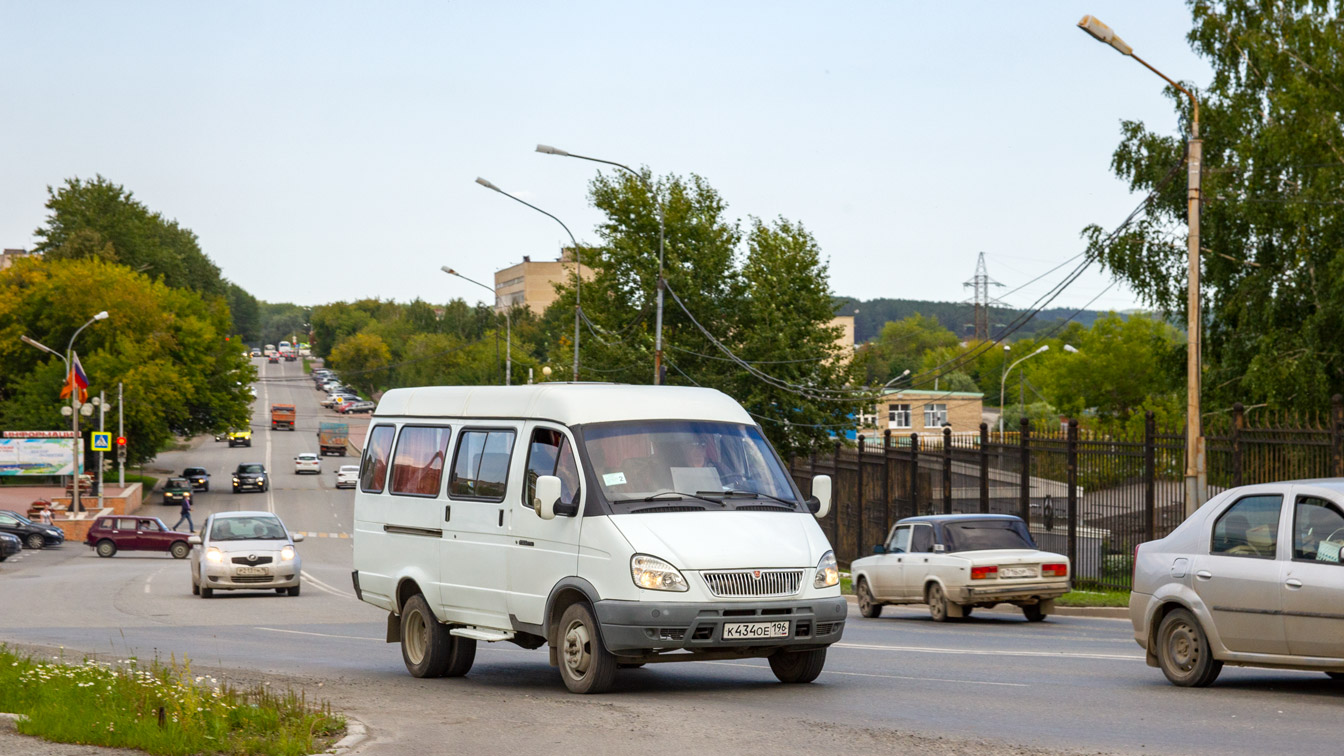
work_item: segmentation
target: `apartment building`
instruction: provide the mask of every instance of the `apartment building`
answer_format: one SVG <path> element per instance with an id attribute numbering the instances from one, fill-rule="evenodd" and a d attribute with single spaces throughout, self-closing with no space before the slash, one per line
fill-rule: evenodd
<path id="1" fill-rule="evenodd" d="M 533 261 L 530 256 L 524 256 L 522 262 L 496 272 L 494 276 L 494 286 L 496 294 L 496 310 L 500 311 L 513 306 L 526 306 L 539 316 L 557 297 L 555 285 L 568 280 L 573 276 L 576 265 L 572 248 L 565 248 L 559 260 L 543 261 Z M 585 266 L 580 268 L 585 280 L 591 280 L 593 275 L 591 270 Z"/>
<path id="2" fill-rule="evenodd" d="M 942 436 L 944 427 L 951 427 L 954 434 L 978 434 L 982 418 L 983 394 L 976 392 L 955 392 L 931 390 L 898 390 L 885 391 L 870 414 L 859 415 L 858 435 L 873 439 L 881 438 L 885 430 L 891 430 L 893 436 L 908 436 L 913 433 L 922 436 Z"/>

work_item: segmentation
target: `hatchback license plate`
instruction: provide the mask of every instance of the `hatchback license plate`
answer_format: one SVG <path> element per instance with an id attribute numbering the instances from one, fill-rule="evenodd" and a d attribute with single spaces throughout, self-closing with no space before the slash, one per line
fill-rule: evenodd
<path id="1" fill-rule="evenodd" d="M 741 640 L 775 638 L 787 638 L 790 634 L 790 623 L 786 621 L 776 621 L 772 622 L 736 623 L 730 623 L 723 625 L 722 638 L 730 640 Z"/>
<path id="2" fill-rule="evenodd" d="M 236 575 L 265 575 L 269 574 L 267 568 L 263 567 L 255 567 L 241 566 L 236 568 Z"/>
<path id="3" fill-rule="evenodd" d="M 1032 578 L 1037 577 L 1037 573 L 1034 568 L 1026 567 L 1007 567 L 999 569 L 998 574 L 1000 578 Z"/>

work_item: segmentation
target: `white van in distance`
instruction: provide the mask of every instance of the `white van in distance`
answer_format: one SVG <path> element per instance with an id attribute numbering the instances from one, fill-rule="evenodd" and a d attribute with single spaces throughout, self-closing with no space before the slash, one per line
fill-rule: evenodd
<path id="1" fill-rule="evenodd" d="M 369 426 L 355 501 L 354 586 L 359 598 L 388 612 L 387 642 L 400 642 L 406 668 L 417 677 L 461 676 L 473 665 L 477 641 L 509 641 L 528 649 L 546 646 L 568 689 L 578 693 L 598 693 L 611 685 L 618 667 L 660 662 L 765 657 L 780 682 L 809 683 L 821 673 L 828 646 L 840 639 L 846 615 L 834 554 L 816 520 L 829 511 L 831 482 L 825 475 L 813 479 L 813 497 L 804 500 L 775 452 L 742 406 L 718 391 L 699 388 L 552 383 L 517 387 L 433 387 L 391 390 L 383 396 Z"/>

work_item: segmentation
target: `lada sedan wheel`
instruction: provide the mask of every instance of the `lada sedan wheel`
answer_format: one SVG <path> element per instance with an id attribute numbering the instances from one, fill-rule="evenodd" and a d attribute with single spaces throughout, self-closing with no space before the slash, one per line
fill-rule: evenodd
<path id="1" fill-rule="evenodd" d="M 564 683 L 571 692 L 585 694 L 604 692 L 612 685 L 617 667 L 616 658 L 603 646 L 594 616 L 586 604 L 576 603 L 567 608 L 561 618 L 559 634 L 559 647 L 560 669 Z"/>
<path id="2" fill-rule="evenodd" d="M 1207 637 L 1194 616 L 1186 609 L 1176 609 L 1165 616 L 1159 626 L 1156 652 L 1162 671 L 1169 681 L 1176 685 L 1184 687 L 1201 687 L 1209 685 L 1217 678 L 1224 664 L 1213 658 Z"/>
<path id="3" fill-rule="evenodd" d="M 99 542 L 96 547 L 96 552 L 99 556 L 104 558 L 113 556 L 116 552 L 117 548 L 111 540 L 104 539 Z"/>
<path id="4" fill-rule="evenodd" d="M 189 553 L 190 549 L 188 544 L 181 541 L 177 541 L 172 544 L 170 548 L 170 552 L 173 557 L 177 559 L 185 559 Z"/>
<path id="5" fill-rule="evenodd" d="M 926 590 L 926 601 L 928 605 L 931 617 L 936 622 L 945 622 L 948 616 L 948 600 L 942 586 L 936 583 L 931 583 Z"/>
<path id="6" fill-rule="evenodd" d="M 421 594 L 417 594 L 408 600 L 402 610 L 401 623 L 401 646 L 404 662 L 409 672 L 416 677 L 454 677 L 466 675 L 474 662 L 477 641 L 450 635 L 448 626 L 439 623 Z"/>
<path id="7" fill-rule="evenodd" d="M 866 618 L 876 618 L 880 616 L 882 611 L 882 605 L 875 600 L 868 585 L 866 580 L 861 578 L 856 592 L 858 605 L 861 615 Z"/>

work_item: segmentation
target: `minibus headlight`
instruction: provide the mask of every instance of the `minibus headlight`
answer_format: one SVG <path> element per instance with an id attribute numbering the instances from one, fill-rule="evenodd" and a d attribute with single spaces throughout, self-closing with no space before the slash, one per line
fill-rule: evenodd
<path id="1" fill-rule="evenodd" d="M 834 586 L 839 583 L 839 575 L 837 562 L 833 551 L 827 551 L 822 557 L 818 564 L 814 584 L 814 588 L 822 588 Z"/>
<path id="2" fill-rule="evenodd" d="M 672 591 L 683 592 L 688 590 L 688 585 L 685 579 L 677 569 L 667 562 L 659 558 L 641 554 L 636 554 L 631 559 L 631 568 L 633 581 L 638 587 L 651 590 Z"/>

